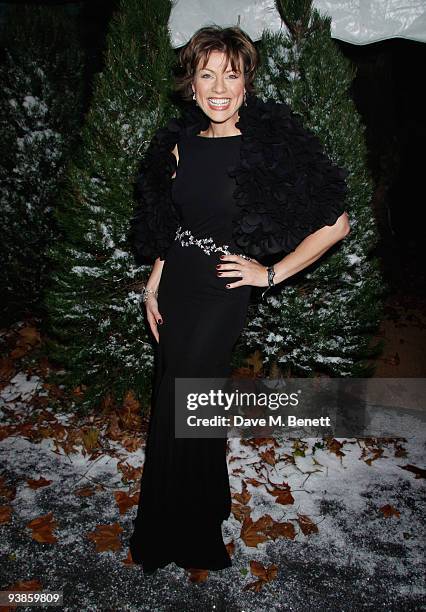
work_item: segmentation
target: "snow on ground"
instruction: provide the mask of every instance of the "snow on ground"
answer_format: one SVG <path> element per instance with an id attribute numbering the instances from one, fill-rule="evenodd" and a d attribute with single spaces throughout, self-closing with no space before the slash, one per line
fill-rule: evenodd
<path id="1" fill-rule="evenodd" d="M 234 498 L 235 507 L 249 506 L 253 522 L 269 514 L 275 521 L 292 523 L 295 528 L 295 539 L 279 538 L 248 547 L 241 537 L 241 524 L 233 514 L 223 525 L 224 543 L 234 542 L 233 567 L 209 573 L 207 581 L 196 584 L 190 583 L 184 570 L 172 564 L 147 577 L 138 566 L 123 563 L 128 553 L 127 543 L 136 513 L 136 505 L 121 516 L 114 491 L 130 492 L 117 465 L 122 460 L 133 466 L 143 466 L 143 449 L 129 452 L 116 441 L 110 441 L 108 452 L 92 460 L 80 445 L 76 453 L 64 454 L 49 436 L 35 442 L 23 431 L 0 440 L 1 473 L 6 484 L 16 486 L 16 497 L 9 502 L 13 509 L 10 522 L 1 525 L 1 588 L 6 589 L 18 581 L 38 579 L 44 589 L 63 591 L 63 610 L 212 611 L 240 612 L 334 610 L 425 610 L 424 559 L 424 479 L 401 467 L 411 465 L 424 469 L 425 432 L 416 430 L 404 440 L 339 439 L 341 457 L 319 439 L 294 440 L 285 437 L 279 445 L 269 438 L 262 447 L 236 438 L 229 438 L 228 463 L 232 493 L 245 495 L 245 499 Z M 28 414 L 28 402 L 41 386 L 35 376 L 29 382 L 24 375 L 18 375 L 1 391 L 2 424 L 18 422 Z M 118 523 L 123 530 L 119 535 L 122 549 L 96 553 L 94 542 L 87 537 L 97 526 Z M 53 531 L 58 540 L 53 543 L 40 543 L 32 539 L 27 522 L 51 512 L 58 525 Z M 259 561 L 264 567 L 277 566 L 277 575 L 256 592 L 245 587 L 257 581 L 251 572 L 250 561 Z M 289 484 L 294 503 L 281 505 L 266 489 Z M 304 535 L 297 521 L 299 515 L 306 515 L 318 527 L 318 533 Z M 25 480 L 41 477 L 52 481 L 48 486 L 32 489 Z M 74 491 L 88 486 L 94 486 L 94 494 L 86 497 L 77 496 Z M 69 415 L 51 413 L 65 427 L 70 421 Z M 392 506 L 400 514 L 386 517 L 380 508 Z"/>

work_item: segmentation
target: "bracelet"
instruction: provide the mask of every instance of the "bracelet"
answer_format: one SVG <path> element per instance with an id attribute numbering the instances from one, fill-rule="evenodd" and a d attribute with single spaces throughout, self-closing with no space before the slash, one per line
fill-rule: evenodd
<path id="1" fill-rule="evenodd" d="M 275 286 L 274 280 L 273 280 L 275 275 L 275 271 L 273 266 L 269 266 L 268 268 L 267 266 L 268 278 L 268 286 L 262 294 L 262 299 L 267 291 L 272 287 Z"/>
<path id="2" fill-rule="evenodd" d="M 148 289 L 144 287 L 141 293 L 141 300 L 144 304 L 145 303 L 151 294 L 156 297 L 158 296 L 158 289 L 154 290 L 150 289 Z"/>

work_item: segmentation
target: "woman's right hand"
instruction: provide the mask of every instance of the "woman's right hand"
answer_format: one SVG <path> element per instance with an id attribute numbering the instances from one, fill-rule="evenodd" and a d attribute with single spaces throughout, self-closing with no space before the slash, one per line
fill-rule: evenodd
<path id="1" fill-rule="evenodd" d="M 156 297 L 150 294 L 145 303 L 147 313 L 147 317 L 150 328 L 158 344 L 159 342 L 159 338 L 158 325 L 163 323 L 162 317 L 158 310 L 158 303 Z"/>

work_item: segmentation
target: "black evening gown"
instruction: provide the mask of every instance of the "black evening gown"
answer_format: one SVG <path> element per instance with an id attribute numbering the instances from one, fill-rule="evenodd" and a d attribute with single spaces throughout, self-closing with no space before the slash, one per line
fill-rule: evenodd
<path id="1" fill-rule="evenodd" d="M 221 531 L 222 521 L 230 517 L 231 499 L 226 457 L 226 439 L 174 438 L 174 377 L 228 377 L 232 373 L 230 365 L 232 350 L 245 324 L 251 289 L 249 285 L 226 289 L 225 284 L 239 280 L 238 276 L 224 277 L 217 276 L 216 264 L 220 263 L 221 252 L 202 248 L 199 243 L 183 245 L 182 240 L 189 240 L 186 234 L 181 239 L 177 237 L 167 253 L 158 290 L 158 306 L 164 322 L 158 326 L 160 340 L 156 347 L 156 361 L 151 412 L 138 509 L 130 542 L 130 548 L 134 562 L 142 564 L 144 571 L 151 571 L 174 562 L 180 567 L 219 570 L 232 565 Z M 211 238 L 215 246 L 227 245 L 229 253 L 241 253 L 232 240 L 232 218 L 236 211 L 236 203 L 233 197 L 235 179 L 228 176 L 227 170 L 238 163 L 242 135 L 214 138 L 185 134 L 178 143 L 179 162 L 172 186 L 172 197 L 181 219 L 181 231 L 189 230 L 195 240 Z"/>

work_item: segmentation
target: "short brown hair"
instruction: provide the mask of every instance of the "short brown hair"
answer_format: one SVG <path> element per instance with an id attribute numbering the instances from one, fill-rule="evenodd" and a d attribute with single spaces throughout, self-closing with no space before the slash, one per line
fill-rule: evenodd
<path id="1" fill-rule="evenodd" d="M 239 71 L 240 57 L 242 57 L 243 63 L 245 86 L 248 93 L 254 93 L 255 89 L 253 84 L 255 73 L 260 61 L 258 51 L 250 37 L 238 26 L 224 28 L 218 25 L 213 25 L 200 28 L 196 31 L 188 42 L 179 52 L 179 66 L 174 88 L 177 93 L 186 101 L 191 101 L 193 94 L 191 84 L 200 61 L 202 59 L 202 68 L 207 64 L 211 51 L 217 50 L 225 53 L 227 62 L 231 62 L 232 70 Z"/>

